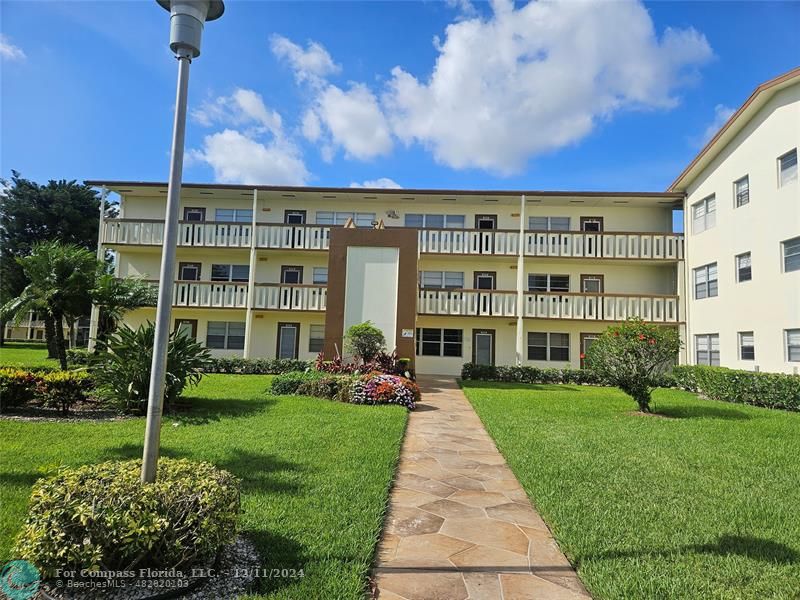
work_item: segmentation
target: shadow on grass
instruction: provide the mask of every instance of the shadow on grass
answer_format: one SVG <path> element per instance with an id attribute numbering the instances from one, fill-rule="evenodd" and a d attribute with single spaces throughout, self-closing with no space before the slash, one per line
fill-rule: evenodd
<path id="1" fill-rule="evenodd" d="M 638 558 L 644 556 L 659 556 L 668 557 L 679 553 L 690 552 L 723 556 L 737 555 L 765 562 L 787 564 L 794 564 L 800 562 L 800 553 L 793 548 L 782 543 L 767 539 L 744 535 L 723 534 L 715 541 L 710 543 L 685 545 L 671 550 L 650 550 L 646 549 L 638 550 L 612 551 L 588 556 L 577 562 L 583 562 L 587 560 L 627 558 Z"/>
<path id="2" fill-rule="evenodd" d="M 288 537 L 268 531 L 269 523 L 265 523 L 266 530 L 245 530 L 241 533 L 256 545 L 259 556 L 259 567 L 269 573 L 273 569 L 294 571 L 307 570 L 310 560 L 306 555 L 304 547 Z M 260 593 L 270 593 L 284 589 L 301 582 L 301 578 L 283 577 L 259 577 L 252 583 L 252 591 Z"/>
<path id="3" fill-rule="evenodd" d="M 39 479 L 46 476 L 46 474 L 41 472 L 2 472 L 0 475 L 0 487 L 17 487 L 30 488 Z"/>
<path id="4" fill-rule="evenodd" d="M 737 408 L 732 405 L 716 405 L 708 401 L 708 403 L 676 406 L 669 406 L 663 407 L 658 405 L 658 403 L 653 403 L 654 414 L 663 415 L 671 418 L 680 419 L 705 418 L 728 420 L 750 420 L 754 417 L 743 410 Z"/>
<path id="5" fill-rule="evenodd" d="M 217 399 L 188 397 L 180 399 L 180 404 L 164 415 L 164 419 L 187 425 L 201 425 L 218 421 L 224 417 L 246 417 L 256 413 L 263 412 L 274 406 L 277 402 L 276 398 L 266 397 L 253 398 L 245 400 L 237 399 Z"/>

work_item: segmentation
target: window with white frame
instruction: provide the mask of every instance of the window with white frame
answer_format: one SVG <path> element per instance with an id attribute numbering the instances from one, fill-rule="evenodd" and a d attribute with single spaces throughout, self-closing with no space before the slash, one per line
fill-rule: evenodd
<path id="1" fill-rule="evenodd" d="M 734 182 L 734 193 L 735 207 L 737 208 L 745 205 L 749 203 L 749 176 L 747 175 L 739 179 Z"/>
<path id="2" fill-rule="evenodd" d="M 570 217 L 546 216 L 533 216 L 529 218 L 529 230 L 540 231 L 569 231 L 570 227 Z"/>
<path id="3" fill-rule="evenodd" d="M 778 158 L 779 178 L 779 187 L 783 187 L 789 183 L 798 179 L 798 164 L 797 149 L 795 148 Z"/>
<path id="4" fill-rule="evenodd" d="M 206 347 L 214 349 L 244 349 L 245 326 L 245 322 L 221 322 L 209 321 L 207 325 Z"/>
<path id="5" fill-rule="evenodd" d="M 796 237 L 782 242 L 783 267 L 784 272 L 788 272 L 800 270 L 800 237 Z"/>
<path id="6" fill-rule="evenodd" d="M 694 270 L 695 299 L 703 299 L 709 297 L 716 297 L 718 294 L 718 280 L 717 263 L 712 263 L 695 269 Z"/>
<path id="7" fill-rule="evenodd" d="M 420 271 L 420 286 L 423 288 L 435 288 L 460 289 L 464 288 L 464 272 L 436 271 Z"/>
<path id="8" fill-rule="evenodd" d="M 217 208 L 215 211 L 215 220 L 219 222 L 252 223 L 253 213 L 252 209 L 227 209 Z"/>
<path id="9" fill-rule="evenodd" d="M 719 366 L 720 362 L 719 339 L 719 334 L 703 334 L 695 336 L 695 344 L 696 364 L 701 365 L 706 365 Z"/>
<path id="10" fill-rule="evenodd" d="M 562 362 L 569 361 L 569 334 L 562 333 L 528 332 L 527 347 L 527 356 L 528 360 L 550 361 L 557 361 Z"/>
<path id="11" fill-rule="evenodd" d="M 736 276 L 737 282 L 743 282 L 750 281 L 752 278 L 751 252 L 747 252 L 738 255 L 735 257 L 736 265 Z"/>
<path id="12" fill-rule="evenodd" d="M 404 223 L 405 227 L 422 228 L 451 228 L 456 229 L 465 227 L 465 215 L 422 214 L 410 213 L 405 215 L 405 219 Z"/>
<path id="13" fill-rule="evenodd" d="M 313 284 L 318 285 L 326 285 L 328 282 L 328 267 L 313 267 Z"/>
<path id="14" fill-rule="evenodd" d="M 789 329 L 785 331 L 786 353 L 787 361 L 792 362 L 800 362 L 800 329 Z"/>
<path id="15" fill-rule="evenodd" d="M 739 358 L 742 360 L 755 360 L 754 335 L 753 331 L 738 333 L 739 343 Z"/>
<path id="16" fill-rule="evenodd" d="M 326 211 L 316 211 L 316 224 L 323 225 L 344 225 L 348 219 L 353 219 L 354 224 L 358 227 L 371 227 L 376 218 L 375 213 L 340 212 Z"/>
<path id="17" fill-rule="evenodd" d="M 247 282 L 249 278 L 249 265 L 216 264 L 212 264 L 211 273 L 211 281 L 222 281 L 243 282 Z"/>
<path id="18" fill-rule="evenodd" d="M 418 328 L 416 331 L 416 355 L 423 356 L 461 357 L 463 346 L 463 330 L 456 329 Z"/>
<path id="19" fill-rule="evenodd" d="M 309 352 L 318 353 L 323 350 L 325 334 L 325 325 L 313 324 L 309 328 L 309 346 L 308 348 Z"/>
<path id="20" fill-rule="evenodd" d="M 528 274 L 528 291 L 533 292 L 569 292 L 569 275 L 541 274 Z"/>
<path id="21" fill-rule="evenodd" d="M 693 233 L 697 234 L 715 226 L 716 220 L 716 203 L 715 196 L 713 194 L 692 205 Z"/>

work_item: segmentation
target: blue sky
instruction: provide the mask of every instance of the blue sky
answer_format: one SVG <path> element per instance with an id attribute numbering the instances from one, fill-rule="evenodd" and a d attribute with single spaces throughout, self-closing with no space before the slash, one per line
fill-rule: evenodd
<path id="1" fill-rule="evenodd" d="M 221 20 L 207 24 L 202 55 L 192 64 L 185 180 L 197 182 L 282 183 L 335 186 L 379 182 L 409 187 L 604 190 L 664 190 L 728 113 L 740 105 L 758 84 L 800 64 L 800 2 L 696 2 L 561 4 L 438 2 L 230 2 Z M 5 178 L 13 168 L 30 178 L 166 180 L 177 65 L 167 47 L 169 16 L 152 1 L 20 2 L 1 1 L 0 168 Z"/>

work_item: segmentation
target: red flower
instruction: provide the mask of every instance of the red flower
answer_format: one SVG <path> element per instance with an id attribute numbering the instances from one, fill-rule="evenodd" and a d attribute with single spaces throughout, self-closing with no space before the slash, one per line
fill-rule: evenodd
<path id="1" fill-rule="evenodd" d="M 648 340 L 650 345 L 654 345 L 656 344 L 656 340 L 652 338 Z"/>
<path id="2" fill-rule="evenodd" d="M 585 354 L 583 353 L 580 354 L 580 359 L 584 359 L 585 358 Z"/>
<path id="3" fill-rule="evenodd" d="M 638 338 L 641 340 L 644 340 L 645 339 L 645 335 L 643 334 L 639 334 Z"/>
<path id="4" fill-rule="evenodd" d="M 617 336 L 618 338 L 619 334 L 618 332 L 614 332 L 613 334 L 616 338 Z"/>

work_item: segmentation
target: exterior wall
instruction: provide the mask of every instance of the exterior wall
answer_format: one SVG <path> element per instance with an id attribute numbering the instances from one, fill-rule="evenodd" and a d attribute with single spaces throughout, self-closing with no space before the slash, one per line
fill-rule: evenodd
<path id="1" fill-rule="evenodd" d="M 800 145 L 800 83 L 777 93 L 691 184 L 687 190 L 685 218 L 686 244 L 686 301 L 688 312 L 687 350 L 688 362 L 695 363 L 694 336 L 698 334 L 719 334 L 721 366 L 777 372 L 796 372 L 800 363 L 787 361 L 784 334 L 785 329 L 800 328 L 800 271 L 783 273 L 781 242 L 800 235 L 800 183 L 796 180 L 783 187 L 778 187 L 778 157 Z M 714 262 L 718 265 L 718 297 L 694 300 L 693 268 Z M 692 231 L 692 205 L 712 194 L 716 196 L 716 226 L 697 234 Z M 752 263 L 752 280 L 739 283 L 736 278 L 735 255 L 751 251 Z M 744 331 L 754 331 L 755 360 L 739 360 L 738 333 Z M 749 176 L 750 202 L 735 209 L 733 183 L 745 175 Z"/>

